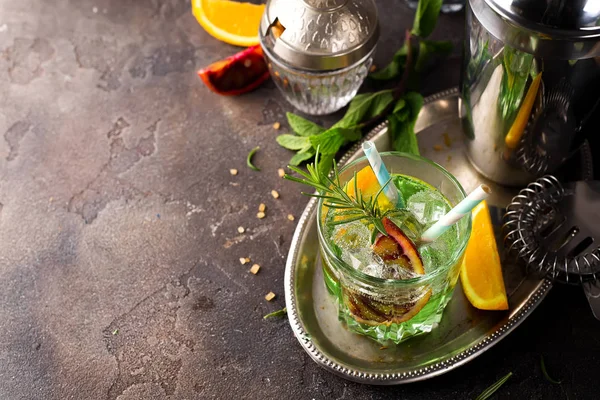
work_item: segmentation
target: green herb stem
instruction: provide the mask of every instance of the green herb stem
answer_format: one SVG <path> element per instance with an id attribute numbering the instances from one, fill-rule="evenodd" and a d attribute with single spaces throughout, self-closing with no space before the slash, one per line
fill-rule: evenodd
<path id="1" fill-rule="evenodd" d="M 277 317 L 281 317 L 286 315 L 287 313 L 287 309 L 285 306 L 283 309 L 275 311 L 265 315 L 263 318 L 263 319 L 267 319 Z"/>
<path id="2" fill-rule="evenodd" d="M 405 92 L 412 69 L 413 52 L 411 42 L 412 35 L 410 31 L 406 29 L 405 38 L 405 42 L 407 45 L 406 67 L 403 72 L 402 78 L 397 87 L 392 91 L 393 101 L 388 104 L 382 112 L 370 119 L 361 123 L 356 126 L 360 129 L 369 129 L 383 121 L 386 117 L 394 108 L 397 102 L 404 93 Z"/>
<path id="3" fill-rule="evenodd" d="M 509 373 L 483 391 L 476 399 L 477 400 L 485 400 L 491 397 L 512 375 L 512 372 L 509 372 Z"/>
<path id="4" fill-rule="evenodd" d="M 546 380 L 554 384 L 561 384 L 561 381 L 551 378 L 548 373 L 546 368 L 543 355 L 541 357 L 541 369 L 544 376 Z"/>
<path id="5" fill-rule="evenodd" d="M 258 171 L 260 171 L 260 168 L 259 168 L 252 163 L 252 159 L 254 155 L 260 148 L 261 147 L 257 146 L 250 151 L 247 156 L 247 166 L 253 170 Z"/>

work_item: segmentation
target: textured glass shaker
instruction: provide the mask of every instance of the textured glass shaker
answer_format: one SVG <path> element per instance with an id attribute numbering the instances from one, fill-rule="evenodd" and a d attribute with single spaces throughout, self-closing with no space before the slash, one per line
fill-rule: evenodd
<path id="1" fill-rule="evenodd" d="M 268 0 L 261 22 L 259 35 L 261 44 L 272 77 L 286 99 L 299 110 L 310 115 L 321 115 L 333 113 L 348 104 L 355 95 L 369 71 L 379 34 L 377 10 L 373 0 Z"/>

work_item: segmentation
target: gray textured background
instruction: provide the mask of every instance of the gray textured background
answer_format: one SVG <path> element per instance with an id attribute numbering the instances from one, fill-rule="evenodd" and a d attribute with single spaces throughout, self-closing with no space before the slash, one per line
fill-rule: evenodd
<path id="1" fill-rule="evenodd" d="M 472 398 L 509 370 L 515 373 L 497 398 L 597 398 L 600 342 L 598 322 L 593 319 L 579 288 L 556 288 L 536 313 L 500 345 L 465 367 L 430 381 L 399 387 L 369 387 L 347 382 L 320 369 L 301 349 L 285 319 L 264 321 L 261 316 L 284 306 L 282 282 L 285 258 L 294 227 L 285 215 L 299 215 L 306 202 L 295 185 L 276 176 L 291 154 L 277 145 L 272 122 L 284 122 L 284 113 L 291 110 L 271 82 L 251 94 L 233 98 L 214 96 L 199 82 L 195 70 L 239 50 L 207 36 L 192 17 L 187 0 L 0 0 L 0 159 L 0 399 L 348 399 L 449 399 Z M 443 16 L 434 37 L 450 39 L 458 46 L 455 54 L 424 81 L 424 94 L 458 85 L 463 15 Z M 382 39 L 375 63 L 382 66 L 400 45 L 404 29 L 411 24 L 412 12 L 400 1 L 380 1 Z M 544 381 L 538 362 L 542 353 L 552 374 L 564 380 L 562 387 Z M 262 147 L 255 159 L 262 173 L 245 168 L 245 156 L 256 144 Z M 237 259 L 248 255 L 263 268 L 255 277 Z M 254 217 L 260 202 L 268 204 L 267 218 L 259 220 Z M 278 296 L 269 304 L 262 297 L 272 289 Z M 280 191 L 282 197 L 275 201 L 269 194 L 272 188 Z M 231 177 L 228 168 L 239 168 L 239 176 Z M 238 225 L 246 228 L 244 235 L 237 232 Z M 335 118 L 319 118 L 327 124 Z"/>

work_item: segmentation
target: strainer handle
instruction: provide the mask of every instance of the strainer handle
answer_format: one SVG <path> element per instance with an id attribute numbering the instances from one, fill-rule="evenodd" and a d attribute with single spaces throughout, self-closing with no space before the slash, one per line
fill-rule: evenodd
<path id="1" fill-rule="evenodd" d="M 591 281 L 583 283 L 583 288 L 594 316 L 598 320 L 600 320 L 600 282 L 596 281 Z"/>

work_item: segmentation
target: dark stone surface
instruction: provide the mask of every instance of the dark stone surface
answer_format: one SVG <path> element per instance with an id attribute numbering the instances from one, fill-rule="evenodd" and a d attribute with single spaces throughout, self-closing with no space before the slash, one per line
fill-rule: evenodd
<path id="1" fill-rule="evenodd" d="M 0 199 L 0 399 L 203 399 L 218 398 L 263 399 L 447 399 L 472 398 L 509 370 L 515 373 L 496 398 L 557 399 L 597 399 L 600 352 L 599 329 L 579 288 L 556 288 L 527 322 L 492 350 L 462 368 L 430 381 L 398 387 L 370 387 L 347 382 L 317 367 L 299 346 L 286 320 L 262 320 L 264 314 L 283 307 L 284 260 L 295 225 L 285 215 L 299 215 L 306 202 L 295 185 L 278 178 L 277 171 L 291 155 L 276 144 L 272 122 L 284 122 L 284 112 L 290 110 L 271 82 L 253 93 L 234 98 L 214 96 L 200 82 L 193 71 L 238 50 L 209 37 L 192 18 L 187 0 L 0 0 Z M 383 35 L 375 64 L 383 65 L 401 43 L 404 29 L 411 24 L 412 13 L 400 0 L 380 2 Z M 458 83 L 459 50 L 424 80 L 424 94 L 454 86 Z M 462 41 L 462 15 L 443 16 L 434 37 Z M 250 148 L 262 146 L 254 161 L 263 169 L 259 174 L 245 167 L 245 158 Z M 551 374 L 564 381 L 560 386 L 545 381 L 539 367 L 542 353 Z M 255 277 L 237 259 L 247 256 L 263 267 Z M 259 220 L 254 216 L 261 201 L 268 205 L 267 219 Z M 278 297 L 270 304 L 262 297 L 272 289 Z M 278 201 L 269 196 L 272 188 L 282 193 Z M 229 174 L 230 167 L 240 171 L 236 177 Z"/>

